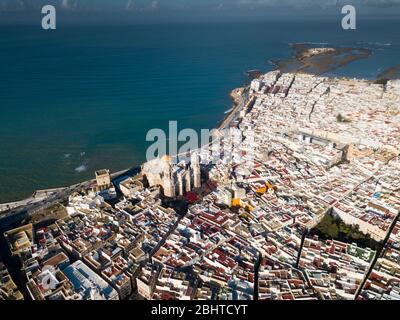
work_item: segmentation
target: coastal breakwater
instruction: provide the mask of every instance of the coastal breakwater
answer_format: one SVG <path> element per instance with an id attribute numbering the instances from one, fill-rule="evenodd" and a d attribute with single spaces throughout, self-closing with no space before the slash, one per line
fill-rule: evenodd
<path id="1" fill-rule="evenodd" d="M 58 203 L 63 202 L 68 200 L 70 194 L 89 188 L 97 182 L 94 178 L 93 179 L 67 187 L 37 191 L 31 196 L 33 197 L 24 200 L 12 203 L 13 207 L 7 207 L 11 204 L 2 204 L 0 208 L 5 208 L 5 211 L 0 212 L 0 230 L 12 225 L 17 224 L 40 211 L 44 210 Z M 133 167 L 110 174 L 113 181 L 118 179 L 122 176 L 135 174 L 141 169 L 134 165 Z M 46 196 L 43 198 L 34 197 L 35 195 Z"/>
<path id="2" fill-rule="evenodd" d="M 226 128 L 237 118 L 238 118 L 240 112 L 245 106 L 246 101 L 248 98 L 248 92 L 249 88 L 247 87 L 241 87 L 235 89 L 231 91 L 230 96 L 230 97 L 233 102 L 233 108 L 229 111 L 231 112 L 227 113 L 225 117 L 218 126 L 217 129 L 222 129 Z"/>
<path id="3" fill-rule="evenodd" d="M 32 205 L 33 204 L 38 203 L 45 200 L 50 196 L 56 193 L 61 192 L 66 188 L 54 188 L 52 189 L 38 190 L 34 192 L 34 194 L 30 197 L 26 199 L 19 201 L 0 204 L 0 213 L 8 211 L 24 206 Z"/>

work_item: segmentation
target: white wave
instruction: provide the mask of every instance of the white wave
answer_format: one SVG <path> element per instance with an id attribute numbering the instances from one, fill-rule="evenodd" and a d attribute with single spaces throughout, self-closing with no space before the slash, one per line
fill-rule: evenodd
<path id="1" fill-rule="evenodd" d="M 76 172 L 81 173 L 87 171 L 88 167 L 84 164 L 81 165 L 76 168 L 75 169 Z"/>
<path id="2" fill-rule="evenodd" d="M 64 153 L 64 158 L 66 158 L 66 159 L 71 157 L 71 154 L 69 153 L 65 154 Z"/>
<path id="3" fill-rule="evenodd" d="M 357 44 L 363 45 L 376 46 L 390 46 L 393 44 L 389 43 L 373 42 L 358 42 Z"/>
<path id="4" fill-rule="evenodd" d="M 302 44 L 311 45 L 320 45 L 324 46 L 329 44 L 330 43 L 322 42 L 302 42 Z"/>
<path id="5" fill-rule="evenodd" d="M 228 114 L 233 111 L 233 108 L 230 109 L 224 112 L 224 114 Z"/>

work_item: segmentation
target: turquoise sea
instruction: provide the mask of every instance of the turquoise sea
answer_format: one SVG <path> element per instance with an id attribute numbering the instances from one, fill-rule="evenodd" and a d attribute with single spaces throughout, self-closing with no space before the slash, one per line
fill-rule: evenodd
<path id="1" fill-rule="evenodd" d="M 39 26 L 0 26 L 0 202 L 16 200 L 31 195 L 34 190 L 67 185 L 92 177 L 94 170 L 104 167 L 116 171 L 144 161 L 147 145 L 145 139 L 147 131 L 153 128 L 168 128 L 168 120 L 177 120 L 180 128 L 213 128 L 230 107 L 229 91 L 247 81 L 244 72 L 253 69 L 270 70 L 267 60 L 284 58 L 292 55 L 288 43 L 306 42 L 329 46 L 347 46 L 371 48 L 375 51 L 371 58 L 353 63 L 334 74 L 367 78 L 373 78 L 384 69 L 400 63 L 400 21 L 360 20 L 356 31 L 344 31 L 340 29 L 340 20 L 331 19 L 323 21 L 272 21 L 231 23 L 87 26 L 60 26 L 54 31 L 42 31 Z"/>

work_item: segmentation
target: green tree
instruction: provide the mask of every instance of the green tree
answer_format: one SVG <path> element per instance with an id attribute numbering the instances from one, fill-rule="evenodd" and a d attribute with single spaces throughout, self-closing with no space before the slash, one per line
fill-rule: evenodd
<path id="1" fill-rule="evenodd" d="M 336 224 L 331 224 L 328 228 L 328 233 L 329 237 L 333 238 L 337 238 L 337 237 L 339 233 L 339 229 Z"/>

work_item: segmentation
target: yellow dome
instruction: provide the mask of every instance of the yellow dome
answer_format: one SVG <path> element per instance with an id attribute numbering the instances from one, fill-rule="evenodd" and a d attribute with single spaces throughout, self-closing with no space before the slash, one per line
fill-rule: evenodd
<path id="1" fill-rule="evenodd" d="M 162 158 L 163 161 L 168 163 L 172 162 L 172 157 L 168 155 L 164 155 Z"/>

